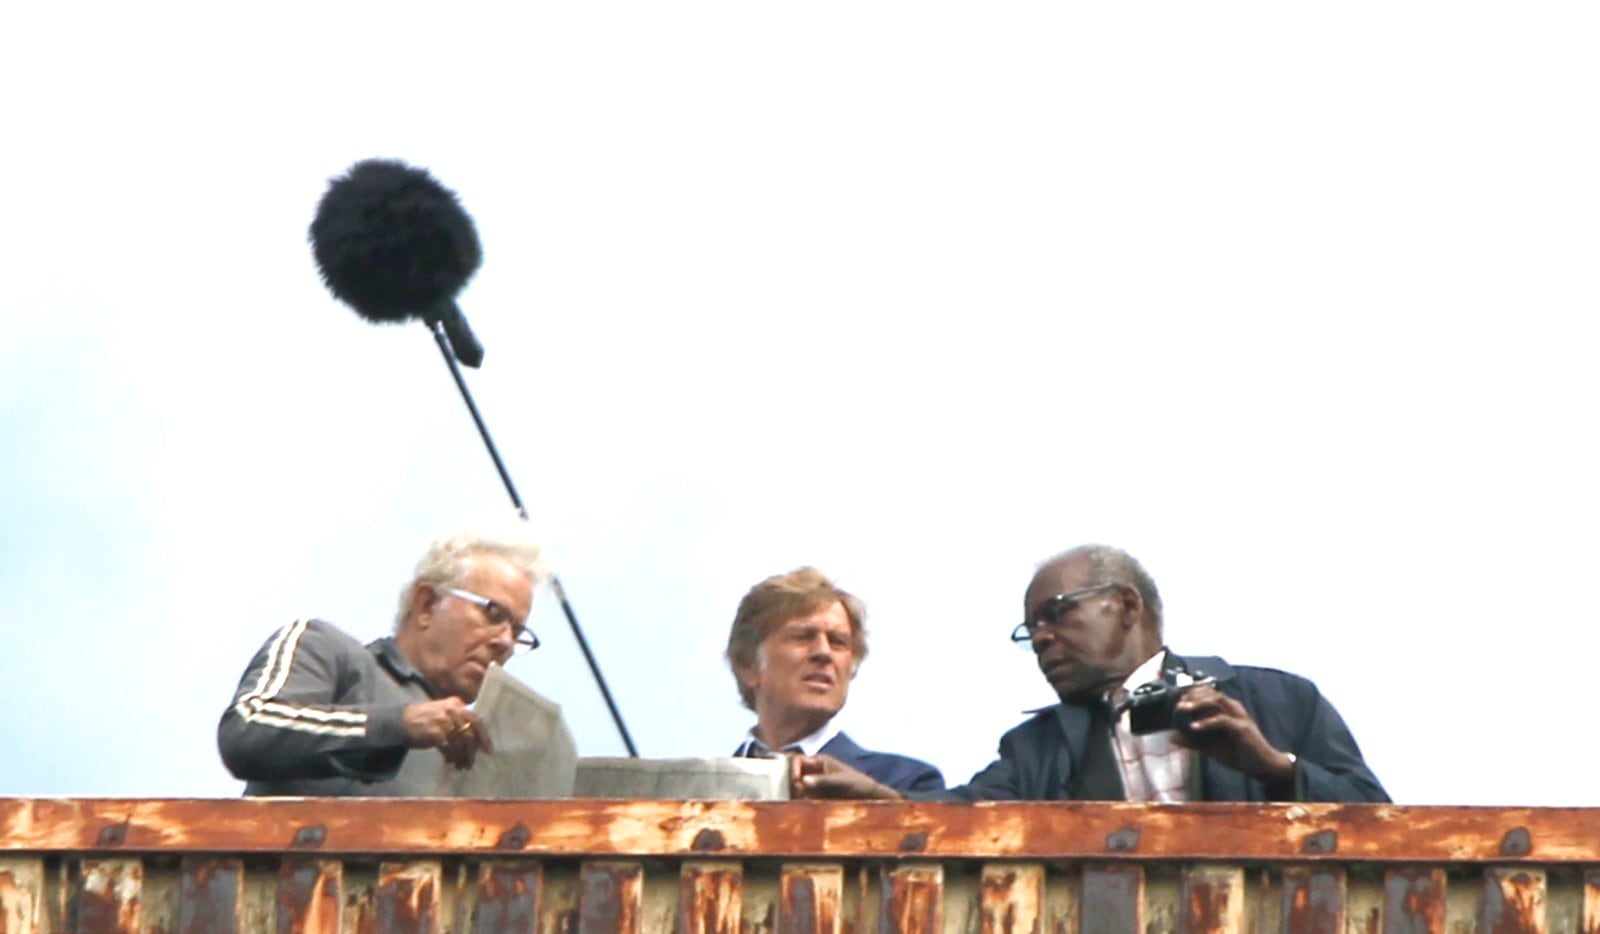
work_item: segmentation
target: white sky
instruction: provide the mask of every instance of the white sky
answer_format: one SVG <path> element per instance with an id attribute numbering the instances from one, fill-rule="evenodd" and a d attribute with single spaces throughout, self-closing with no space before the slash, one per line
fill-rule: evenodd
<path id="1" fill-rule="evenodd" d="M 998 736 L 1052 696 L 1027 655 L 1005 641 L 1035 562 L 1082 541 L 1109 540 L 1140 556 L 1163 587 L 1173 647 L 1311 676 L 1342 711 L 1391 794 L 1404 803 L 1600 804 L 1587 755 L 1597 614 L 1584 596 L 1599 557 L 1593 317 L 1600 306 L 1600 14 L 1592 4 L 1280 4 L 572 4 L 527 8 L 300 3 L 254 15 L 229 4 L 29 5 L 0 15 L 1 201 L 0 583 L 8 650 L 0 655 L 0 795 L 235 795 L 214 751 L 214 725 L 251 653 L 276 626 L 314 613 L 366 638 L 387 631 L 397 589 L 432 532 L 508 507 L 426 330 L 366 326 L 321 288 L 304 233 L 329 178 L 371 155 L 422 164 L 461 195 L 485 241 L 485 266 L 461 299 L 489 354 L 471 382 L 645 755 L 723 755 L 749 724 L 720 655 L 737 600 L 760 577 L 812 563 L 867 600 L 872 650 L 841 722 L 864 744 L 928 758 L 958 782 L 991 759 Z M 622 749 L 548 593 L 534 611 L 546 647 L 511 670 L 563 705 L 585 755 Z"/>

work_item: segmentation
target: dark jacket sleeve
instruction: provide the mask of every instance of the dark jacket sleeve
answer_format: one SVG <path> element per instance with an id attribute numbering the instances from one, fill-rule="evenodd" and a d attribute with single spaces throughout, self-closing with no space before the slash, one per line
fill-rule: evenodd
<path id="1" fill-rule="evenodd" d="M 1037 744 L 1028 735 L 1031 721 L 1009 731 L 1000 740 L 997 759 L 973 776 L 966 784 L 938 791 L 908 793 L 906 797 L 916 800 L 949 801 L 994 801 L 1025 800 L 1029 799 L 1029 789 L 1025 787 L 1024 774 L 1030 770 L 1029 762 L 1040 759 L 1033 747 Z"/>
<path id="2" fill-rule="evenodd" d="M 246 780 L 312 779 L 345 776 L 371 782 L 390 778 L 397 772 L 407 752 L 401 718 L 404 704 L 379 705 L 341 702 L 360 674 L 352 663 L 355 652 L 367 651 L 350 637 L 321 621 L 300 620 L 275 633 L 251 660 L 218 727 L 218 747 L 224 763 L 235 777 Z"/>
<path id="3" fill-rule="evenodd" d="M 1296 754 L 1295 786 L 1281 790 L 1293 795 L 1294 800 L 1314 802 L 1383 803 L 1391 800 L 1364 760 L 1355 739 L 1334 707 L 1308 679 L 1269 669 L 1248 669 L 1249 699 L 1246 704 L 1254 711 L 1264 736 L 1278 749 Z"/>

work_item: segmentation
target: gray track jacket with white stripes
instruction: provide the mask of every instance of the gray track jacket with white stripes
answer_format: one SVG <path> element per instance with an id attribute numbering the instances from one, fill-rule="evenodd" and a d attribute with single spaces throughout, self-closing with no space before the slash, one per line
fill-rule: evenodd
<path id="1" fill-rule="evenodd" d="M 246 781 L 246 795 L 345 796 L 391 796 L 431 794 L 440 774 L 444 758 L 435 750 L 407 750 L 401 716 L 406 705 L 435 698 L 432 689 L 400 652 L 392 638 L 381 638 L 366 646 L 332 625 L 319 620 L 298 620 L 274 634 L 251 661 L 218 727 L 218 745 L 224 763 L 235 776 Z"/>

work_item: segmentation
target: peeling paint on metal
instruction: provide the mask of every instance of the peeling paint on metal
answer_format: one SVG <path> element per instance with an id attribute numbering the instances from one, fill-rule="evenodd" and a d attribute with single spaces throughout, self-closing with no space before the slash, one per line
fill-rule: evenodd
<path id="1" fill-rule="evenodd" d="M 1409 867 L 1388 870 L 1385 877 L 1382 922 L 1382 934 L 1445 934 L 1447 880 L 1443 870 Z"/>
<path id="2" fill-rule="evenodd" d="M 639 863 L 585 862 L 580 869 L 580 891 L 577 930 L 580 934 L 639 934 L 642 922 L 643 868 Z"/>
<path id="3" fill-rule="evenodd" d="M 1345 905 L 1346 875 L 1342 868 L 1319 865 L 1315 867 L 1293 867 L 1283 870 L 1283 913 L 1285 929 L 1300 934 L 1341 934 L 1345 929 Z"/>
<path id="4" fill-rule="evenodd" d="M 742 869 L 736 864 L 686 864 L 681 869 L 676 931 L 680 934 L 740 934 L 742 910 Z"/>

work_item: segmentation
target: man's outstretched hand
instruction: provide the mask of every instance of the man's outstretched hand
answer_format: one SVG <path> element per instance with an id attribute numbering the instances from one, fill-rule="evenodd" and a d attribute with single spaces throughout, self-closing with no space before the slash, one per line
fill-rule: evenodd
<path id="1" fill-rule="evenodd" d="M 792 756 L 790 760 L 791 772 L 791 793 L 793 798 L 834 799 L 903 799 L 905 795 L 830 756 L 819 755 L 815 756 Z"/>

